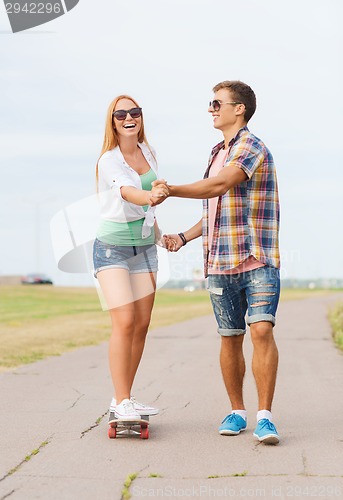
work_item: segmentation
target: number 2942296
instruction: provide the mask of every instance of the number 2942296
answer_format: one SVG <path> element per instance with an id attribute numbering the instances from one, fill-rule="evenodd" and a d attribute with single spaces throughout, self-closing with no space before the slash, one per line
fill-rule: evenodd
<path id="1" fill-rule="evenodd" d="M 62 9 L 61 4 L 57 3 L 41 3 L 29 2 L 22 5 L 16 2 L 14 3 L 5 3 L 6 10 L 8 14 L 17 14 L 21 13 L 34 14 L 49 14 L 54 13 L 56 14 L 61 13 Z"/>

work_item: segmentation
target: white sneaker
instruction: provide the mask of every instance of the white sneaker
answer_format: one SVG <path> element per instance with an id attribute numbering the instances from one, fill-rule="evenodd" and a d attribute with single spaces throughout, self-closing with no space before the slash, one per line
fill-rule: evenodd
<path id="1" fill-rule="evenodd" d="M 149 405 L 146 405 L 137 401 L 136 400 L 134 396 L 131 396 L 130 400 L 133 404 L 134 405 L 134 409 L 140 414 L 138 415 L 147 415 L 145 416 L 152 415 L 156 415 L 159 413 L 159 409 L 153 407 Z M 116 401 L 113 397 L 111 403 L 110 408 L 110 412 L 114 413 L 115 411 L 116 405 Z"/>
<path id="2" fill-rule="evenodd" d="M 133 403 L 128 399 L 124 399 L 120 404 L 115 406 L 115 408 L 114 415 L 115 413 L 115 418 L 123 420 L 140 420 L 141 418 L 140 414 L 138 413 L 134 407 Z"/>
<path id="3" fill-rule="evenodd" d="M 149 405 L 146 405 L 137 401 L 136 400 L 134 396 L 131 396 L 130 400 L 134 405 L 135 410 L 141 415 L 157 415 L 159 412 L 159 410 Z"/>

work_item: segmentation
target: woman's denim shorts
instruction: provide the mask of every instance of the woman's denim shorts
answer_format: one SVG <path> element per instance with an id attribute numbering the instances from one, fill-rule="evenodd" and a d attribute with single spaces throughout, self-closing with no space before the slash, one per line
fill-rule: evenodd
<path id="1" fill-rule="evenodd" d="M 272 267 L 266 266 L 237 274 L 227 274 L 209 275 L 208 284 L 208 288 L 214 312 L 218 326 L 218 333 L 223 336 L 232 336 L 246 334 L 246 328 L 245 317 L 247 312 L 247 323 L 248 325 L 262 321 L 267 321 L 275 325 L 275 318 L 279 300 L 280 290 L 280 284 L 279 269 Z"/>
<path id="2" fill-rule="evenodd" d="M 155 244 L 142 246 L 119 246 L 105 243 L 96 238 L 93 247 L 94 276 L 97 277 L 97 273 L 106 269 L 116 268 L 125 269 L 131 274 L 136 273 L 158 272 L 158 267 L 157 250 Z"/>

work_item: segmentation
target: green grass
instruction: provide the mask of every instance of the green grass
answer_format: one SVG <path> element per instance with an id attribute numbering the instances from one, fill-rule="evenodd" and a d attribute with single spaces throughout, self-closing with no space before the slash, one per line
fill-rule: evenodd
<path id="1" fill-rule="evenodd" d="M 124 483 L 124 486 L 121 493 L 122 493 L 122 500 L 129 500 L 131 497 L 130 488 L 133 481 L 137 478 L 138 474 L 139 473 L 133 473 L 128 475 Z"/>
<path id="2" fill-rule="evenodd" d="M 294 300 L 299 300 L 308 298 L 312 297 L 330 295 L 328 294 L 337 293 L 338 290 L 324 289 L 312 289 L 314 290 L 306 289 L 287 289 L 281 288 L 281 294 L 280 299 L 281 301 Z"/>
<path id="3" fill-rule="evenodd" d="M 25 457 L 18 465 L 10 470 L 7 474 L 7 476 L 11 475 L 18 471 L 22 465 L 26 462 L 30 461 L 32 457 L 38 454 L 42 448 L 43 448 L 49 444 L 49 441 L 47 440 L 43 442 L 42 442 L 39 448 L 35 449 L 32 451 L 27 455 Z"/>
<path id="4" fill-rule="evenodd" d="M 62 315 L 80 314 L 99 311 L 99 302 L 95 289 L 83 288 L 58 288 L 50 286 L 4 286 L 0 287 L 0 313 L 2 322 L 15 325 L 30 320 L 44 319 L 56 317 Z"/>
<path id="5" fill-rule="evenodd" d="M 334 340 L 337 346 L 343 351 L 343 302 L 338 302 L 329 312 L 329 319 L 332 327 Z"/>
<path id="6" fill-rule="evenodd" d="M 239 473 L 234 473 L 227 475 L 210 475 L 206 478 L 211 479 L 225 478 L 232 477 L 245 477 L 248 473 L 248 471 L 244 471 Z"/>
<path id="7" fill-rule="evenodd" d="M 102 310 L 95 288 L 77 288 L 46 286 L 0 286 L 0 313 L 1 317 L 0 332 L 0 369 L 9 369 L 20 365 L 34 362 L 50 356 L 55 356 L 67 351 L 84 346 L 95 345 L 109 338 L 110 330 L 110 318 L 108 312 Z M 162 289 L 157 292 L 151 323 L 151 329 L 172 324 L 203 315 L 213 314 L 207 290 L 201 290 L 190 293 L 182 290 L 168 290 Z M 325 290 L 287 290 L 282 290 L 281 300 L 303 299 L 310 296 L 331 293 Z"/>

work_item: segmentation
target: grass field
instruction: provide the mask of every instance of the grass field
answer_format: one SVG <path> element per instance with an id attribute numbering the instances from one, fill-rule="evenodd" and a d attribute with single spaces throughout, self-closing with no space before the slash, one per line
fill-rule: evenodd
<path id="1" fill-rule="evenodd" d="M 102 310 L 95 288 L 82 288 L 42 286 L 0 286 L 0 312 L 1 316 L 0 333 L 0 370 L 11 368 L 36 361 L 52 355 L 59 355 L 64 352 L 78 347 L 97 344 L 109 338 L 110 328 L 110 320 L 108 312 Z M 162 289 L 157 292 L 151 328 L 168 325 L 201 315 L 212 314 L 212 309 L 207 291 L 196 291 L 191 293 L 180 290 L 166 290 Z M 322 290 L 292 290 L 284 289 L 281 295 L 281 300 L 293 300 L 331 292 Z"/>

